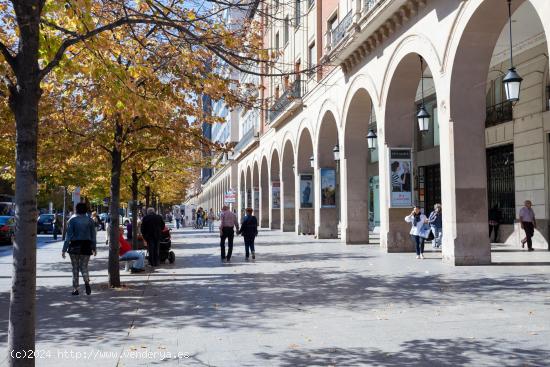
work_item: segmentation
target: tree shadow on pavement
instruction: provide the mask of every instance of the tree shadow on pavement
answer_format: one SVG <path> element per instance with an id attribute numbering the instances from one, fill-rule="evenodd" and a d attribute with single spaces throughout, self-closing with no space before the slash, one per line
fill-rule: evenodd
<path id="1" fill-rule="evenodd" d="M 483 366 L 540 366 L 547 365 L 550 354 L 550 349 L 532 348 L 527 349 L 519 348 L 509 348 L 509 341 L 495 339 L 479 340 L 458 338 L 454 339 L 434 339 L 412 340 L 402 343 L 399 350 L 390 352 L 375 348 L 338 348 L 302 349 L 298 347 L 283 354 L 255 353 L 257 357 L 271 364 L 284 367 L 307 366 L 380 366 L 389 367 L 424 366 L 428 367 Z"/>

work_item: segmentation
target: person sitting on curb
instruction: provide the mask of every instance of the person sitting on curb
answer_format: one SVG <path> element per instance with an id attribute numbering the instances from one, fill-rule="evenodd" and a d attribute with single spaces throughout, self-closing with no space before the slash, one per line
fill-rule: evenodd
<path id="1" fill-rule="evenodd" d="M 145 256 L 143 251 L 132 250 L 132 248 L 129 242 L 125 240 L 123 236 L 122 231 L 120 231 L 119 236 L 119 261 L 135 261 L 130 269 L 131 273 L 143 272 L 145 267 L 144 263 L 145 259 Z"/>

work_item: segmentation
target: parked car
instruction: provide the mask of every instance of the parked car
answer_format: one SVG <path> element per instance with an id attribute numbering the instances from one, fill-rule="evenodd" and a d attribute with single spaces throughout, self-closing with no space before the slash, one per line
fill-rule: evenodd
<path id="1" fill-rule="evenodd" d="M 38 217 L 37 228 L 37 232 L 40 233 L 52 233 L 53 231 L 53 226 L 54 214 L 42 214 Z"/>
<path id="2" fill-rule="evenodd" d="M 0 244 L 12 244 L 15 228 L 15 218 L 12 216 L 0 216 Z"/>

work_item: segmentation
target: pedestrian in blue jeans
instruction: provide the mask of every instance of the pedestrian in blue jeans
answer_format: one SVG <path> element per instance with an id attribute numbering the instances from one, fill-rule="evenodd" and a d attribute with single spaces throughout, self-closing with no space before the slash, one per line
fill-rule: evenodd
<path id="1" fill-rule="evenodd" d="M 434 205 L 434 209 L 431 213 L 428 219 L 428 223 L 434 236 L 432 248 L 441 248 L 442 240 L 442 209 L 441 204 L 438 203 Z"/>
<path id="2" fill-rule="evenodd" d="M 423 253 L 424 251 L 424 243 L 429 234 L 430 228 L 426 225 L 427 217 L 421 213 L 421 210 L 419 206 L 415 206 L 411 214 L 404 218 L 407 223 L 411 223 L 411 228 L 410 232 L 411 238 L 415 245 L 416 249 L 416 259 L 424 259 Z"/>
<path id="3" fill-rule="evenodd" d="M 250 208 L 246 208 L 246 214 L 242 221 L 241 228 L 240 226 L 239 234 L 243 235 L 245 244 L 245 259 L 248 260 L 251 252 L 252 254 L 252 259 L 255 259 L 255 249 L 254 244 L 255 238 L 258 233 L 258 222 L 256 217 L 252 215 L 254 209 Z"/>

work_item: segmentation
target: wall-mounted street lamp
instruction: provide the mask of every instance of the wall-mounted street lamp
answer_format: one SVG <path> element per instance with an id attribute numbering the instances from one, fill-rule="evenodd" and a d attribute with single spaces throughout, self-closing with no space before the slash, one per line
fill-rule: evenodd
<path id="1" fill-rule="evenodd" d="M 377 136 L 375 131 L 371 129 L 368 133 L 367 138 L 368 149 L 371 150 L 373 150 L 377 148 Z"/>
<path id="2" fill-rule="evenodd" d="M 508 0 L 509 26 L 510 55 L 510 68 L 507 73 L 503 80 L 503 82 L 506 94 L 507 100 L 511 102 L 515 102 L 519 101 L 521 83 L 523 79 L 520 76 L 516 71 L 513 62 L 513 53 L 512 46 L 513 48 L 512 37 L 512 29 L 511 6 L 511 0 Z"/>
<path id="3" fill-rule="evenodd" d="M 429 131 L 429 122 L 431 115 L 427 111 L 425 107 L 424 98 L 424 86 L 423 82 L 424 78 L 423 63 L 423 59 L 420 55 L 420 61 L 421 83 L 421 92 L 422 102 L 418 113 L 417 114 L 417 118 L 419 126 L 419 131 L 422 133 Z"/>
<path id="4" fill-rule="evenodd" d="M 313 155 L 312 155 L 309 160 L 310 162 L 310 164 L 311 168 L 315 168 L 314 157 Z"/>
<path id="5" fill-rule="evenodd" d="M 333 149 L 333 153 L 334 159 L 336 162 L 340 161 L 340 153 L 339 146 L 340 145 L 336 144 Z"/>

